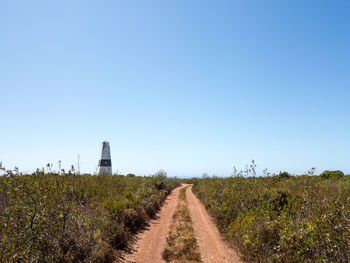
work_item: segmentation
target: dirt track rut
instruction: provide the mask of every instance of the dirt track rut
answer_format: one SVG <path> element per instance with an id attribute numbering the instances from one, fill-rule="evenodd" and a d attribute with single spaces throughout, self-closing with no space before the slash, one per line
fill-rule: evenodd
<path id="1" fill-rule="evenodd" d="M 200 201 L 192 192 L 192 187 L 189 187 L 186 191 L 186 195 L 189 207 L 190 214 L 193 222 L 193 226 L 201 255 L 202 261 L 208 263 L 235 263 L 242 262 L 234 250 L 229 247 L 222 239 L 216 226 L 212 219 L 209 215 Z"/>

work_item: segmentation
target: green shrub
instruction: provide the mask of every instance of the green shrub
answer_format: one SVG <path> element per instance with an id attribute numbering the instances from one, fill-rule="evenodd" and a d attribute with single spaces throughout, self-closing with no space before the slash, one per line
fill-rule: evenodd
<path id="1" fill-rule="evenodd" d="M 284 172 L 280 172 L 278 176 L 280 178 L 290 178 L 292 175 L 285 171 Z"/>
<path id="2" fill-rule="evenodd" d="M 334 171 L 329 171 L 327 170 L 320 174 L 321 177 L 327 179 L 336 179 L 340 178 L 344 176 L 344 173 L 342 171 L 338 170 Z"/>

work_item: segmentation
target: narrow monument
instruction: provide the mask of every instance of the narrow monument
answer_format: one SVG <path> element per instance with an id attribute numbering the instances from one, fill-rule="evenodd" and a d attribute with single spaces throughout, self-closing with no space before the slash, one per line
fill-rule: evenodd
<path id="1" fill-rule="evenodd" d="M 98 165 L 98 174 L 100 175 L 104 174 L 105 175 L 112 175 L 112 166 L 111 162 L 110 145 L 108 141 L 103 141 L 102 144 L 101 152 L 101 156 Z"/>

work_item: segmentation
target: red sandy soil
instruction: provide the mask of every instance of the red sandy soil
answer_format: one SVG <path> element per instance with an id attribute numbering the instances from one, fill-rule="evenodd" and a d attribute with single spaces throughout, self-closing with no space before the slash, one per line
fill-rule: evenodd
<path id="1" fill-rule="evenodd" d="M 179 191 L 188 185 L 183 185 L 173 190 L 173 191 L 168 197 L 158 214 L 158 217 L 150 222 L 150 227 L 137 236 L 137 240 L 132 249 L 131 254 L 123 254 L 123 262 L 130 263 L 156 263 L 165 262 L 162 258 L 162 253 L 166 245 L 166 237 L 168 236 L 170 223 L 172 222 L 173 217 L 179 198 Z M 195 234 L 201 255 L 202 261 L 206 263 L 238 263 L 242 262 L 235 251 L 226 244 L 222 239 L 215 224 L 197 197 L 193 193 L 191 187 L 188 187 L 186 191 L 186 196 Z"/>

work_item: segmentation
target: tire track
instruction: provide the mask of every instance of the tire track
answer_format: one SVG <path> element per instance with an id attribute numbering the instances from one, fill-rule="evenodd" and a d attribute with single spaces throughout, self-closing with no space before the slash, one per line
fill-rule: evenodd
<path id="1" fill-rule="evenodd" d="M 222 239 L 216 226 L 211 218 L 198 198 L 192 193 L 192 186 L 186 189 L 186 195 L 189 207 L 191 217 L 193 222 L 193 226 L 197 240 L 201 256 L 202 261 L 208 263 L 238 263 L 242 262 L 236 252 L 227 245 Z"/>
<path id="2" fill-rule="evenodd" d="M 160 211 L 157 215 L 157 219 L 151 220 L 149 228 L 137 235 L 137 240 L 132 248 L 133 254 L 124 254 L 123 258 L 123 262 L 132 263 L 157 263 L 164 262 L 162 258 L 162 253 L 166 245 L 166 238 L 168 234 L 170 224 L 177 206 L 178 201 L 179 191 L 187 185 L 185 185 L 175 188 L 167 198 Z"/>

